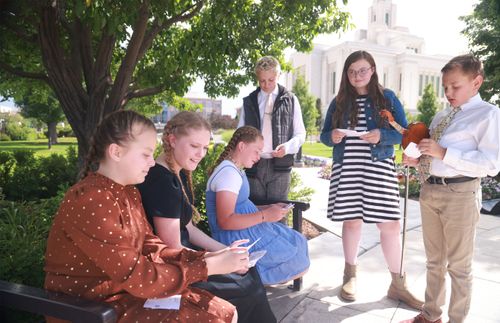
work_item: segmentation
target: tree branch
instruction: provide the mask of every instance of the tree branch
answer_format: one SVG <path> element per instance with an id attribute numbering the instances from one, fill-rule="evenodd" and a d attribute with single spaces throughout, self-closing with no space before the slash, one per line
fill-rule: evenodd
<path id="1" fill-rule="evenodd" d="M 0 61 L 0 68 L 1 68 L 10 73 L 21 77 L 40 80 L 47 82 L 48 82 L 48 78 L 46 74 L 43 73 L 29 72 L 19 69 Z"/>
<path id="2" fill-rule="evenodd" d="M 77 49 L 79 53 L 81 65 L 82 72 L 87 88 L 88 93 L 90 88 L 92 87 L 94 82 L 92 78 L 93 61 L 92 46 L 90 31 L 88 25 L 83 25 L 80 19 L 76 18 L 74 24 L 75 26 L 74 31 L 79 34 L 76 38 L 79 42 L 75 44 L 75 49 Z"/>
<path id="3" fill-rule="evenodd" d="M 137 98 L 154 95 L 159 93 L 163 91 L 166 87 L 165 85 L 160 85 L 158 86 L 149 88 L 141 89 L 134 90 L 129 92 L 126 97 L 127 101 L 132 99 Z"/>
<path id="4" fill-rule="evenodd" d="M 70 37 L 70 61 L 71 69 L 80 84 L 82 81 L 82 59 L 80 47 L 80 43 L 82 34 L 81 30 L 81 26 L 79 25 L 76 19 L 69 33 Z"/>
<path id="5" fill-rule="evenodd" d="M 81 82 L 66 58 L 64 50 L 61 44 L 61 38 L 59 35 L 59 30 L 56 23 L 56 12 L 54 8 L 50 6 L 45 6 L 41 8 L 39 31 L 42 59 L 49 78 L 49 83 L 56 94 L 69 120 L 71 116 L 72 125 L 76 125 L 81 116 L 85 115 L 89 100 L 89 96 L 83 88 Z"/>
<path id="6" fill-rule="evenodd" d="M 195 16 L 196 14 L 200 12 L 204 5 L 205 0 L 201 0 L 196 3 L 190 6 L 183 11 L 179 14 L 166 20 L 163 24 L 159 24 L 156 20 L 153 22 L 152 26 L 145 36 L 143 41 L 141 47 L 138 57 L 138 61 L 144 56 L 146 52 L 151 46 L 154 39 L 161 31 L 166 29 L 176 23 L 188 20 Z"/>
<path id="7" fill-rule="evenodd" d="M 137 64 L 137 59 L 139 51 L 145 35 L 149 18 L 149 0 L 144 0 L 139 10 L 138 17 L 133 28 L 133 33 L 128 44 L 125 56 L 123 59 L 118 71 L 112 88 L 109 97 L 106 102 L 104 114 L 105 115 L 122 107 L 122 103 L 121 103 L 125 96 L 131 80 L 133 72 Z"/>

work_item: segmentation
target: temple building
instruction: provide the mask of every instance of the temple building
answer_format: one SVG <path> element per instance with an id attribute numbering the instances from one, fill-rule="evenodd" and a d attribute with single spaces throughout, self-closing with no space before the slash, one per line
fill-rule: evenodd
<path id="1" fill-rule="evenodd" d="M 421 37 L 411 34 L 407 27 L 401 27 L 396 24 L 397 13 L 396 6 L 391 0 L 374 0 L 367 13 L 368 23 L 367 29 L 356 29 L 355 40 L 342 42 L 332 46 L 316 44 L 310 53 L 303 53 L 297 52 L 290 55 L 290 62 L 294 69 L 284 77 L 287 88 L 292 88 L 298 74 L 302 75 L 309 84 L 309 89 L 311 93 L 321 100 L 323 118 L 330 102 L 336 95 L 340 84 L 343 65 L 349 54 L 358 50 L 366 50 L 374 56 L 380 83 L 384 86 L 395 91 L 407 111 L 413 114 L 417 114 L 417 104 L 420 99 L 427 84 L 432 84 L 441 108 L 446 107 L 447 103 L 441 84 L 441 74 L 440 69 L 450 60 L 451 56 L 425 54 L 425 40 Z"/>

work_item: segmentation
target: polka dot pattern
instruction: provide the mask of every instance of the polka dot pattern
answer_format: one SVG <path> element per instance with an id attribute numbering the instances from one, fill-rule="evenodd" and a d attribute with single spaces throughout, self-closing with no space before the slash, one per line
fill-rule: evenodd
<path id="1" fill-rule="evenodd" d="M 207 269 L 202 252 L 187 250 L 168 249 L 159 238 L 154 235 L 145 217 L 139 192 L 132 186 L 122 186 L 101 175 L 95 173 L 88 176 L 74 186 L 67 192 L 55 218 L 49 236 L 47 248 L 45 269 L 46 273 L 45 286 L 48 290 L 58 291 L 98 301 L 105 301 L 113 305 L 119 315 L 119 322 L 192 322 L 195 317 L 195 321 L 206 322 L 230 322 L 235 310 L 233 305 L 202 290 L 188 286 L 194 282 L 207 279 Z M 143 304 L 146 298 L 165 297 L 181 293 L 181 306 L 179 311 L 144 309 Z"/>

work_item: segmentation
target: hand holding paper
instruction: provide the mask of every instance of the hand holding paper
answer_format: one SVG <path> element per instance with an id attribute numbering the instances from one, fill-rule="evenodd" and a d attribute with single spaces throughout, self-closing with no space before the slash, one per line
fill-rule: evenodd
<path id="1" fill-rule="evenodd" d="M 260 250 L 250 253 L 249 258 L 249 267 L 251 267 L 255 266 L 255 265 L 259 259 L 263 257 L 267 252 L 266 250 Z"/>
<path id="2" fill-rule="evenodd" d="M 365 131 L 359 132 L 355 130 L 349 129 L 339 129 L 341 128 L 337 129 L 337 130 L 345 134 L 348 136 L 358 137 L 365 134 L 368 134 L 368 131 Z"/>
<path id="3" fill-rule="evenodd" d="M 422 155 L 414 142 L 410 142 L 406 148 L 405 147 L 404 154 L 407 156 L 413 158 L 418 158 Z"/>

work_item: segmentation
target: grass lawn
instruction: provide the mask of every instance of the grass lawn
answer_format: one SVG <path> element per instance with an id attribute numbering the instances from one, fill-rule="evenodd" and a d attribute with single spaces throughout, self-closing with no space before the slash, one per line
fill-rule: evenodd
<path id="1" fill-rule="evenodd" d="M 307 142 L 303 144 L 302 149 L 303 154 L 305 155 L 330 158 L 332 157 L 332 148 L 325 145 L 321 143 L 309 143 Z M 402 150 L 399 149 L 399 145 L 395 146 L 396 159 L 396 163 L 401 163 L 402 154 Z"/>
<path id="2" fill-rule="evenodd" d="M 305 155 L 311 156 L 322 157 L 331 158 L 332 156 L 332 148 L 325 145 L 321 143 L 313 143 L 307 142 L 302 145 L 302 153 Z"/>
<path id="3" fill-rule="evenodd" d="M 59 144 L 53 145 L 49 151 L 47 139 L 43 139 L 31 141 L 0 141 L 0 151 L 28 150 L 34 150 L 36 156 L 48 156 L 51 154 L 62 154 L 66 153 L 67 147 L 72 146 L 76 146 L 77 142 L 75 137 L 68 137 L 66 138 L 58 138 Z"/>

